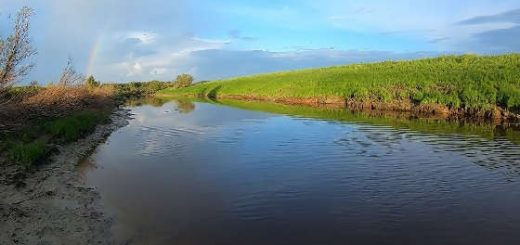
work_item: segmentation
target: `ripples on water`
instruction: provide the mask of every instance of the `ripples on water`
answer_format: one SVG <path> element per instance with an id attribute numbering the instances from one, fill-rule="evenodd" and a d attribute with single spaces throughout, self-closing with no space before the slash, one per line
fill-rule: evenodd
<path id="1" fill-rule="evenodd" d="M 507 138 L 482 136 L 451 131 L 443 132 L 442 127 L 424 132 L 405 127 L 396 127 L 389 123 L 366 123 L 343 115 L 337 120 L 330 119 L 330 115 L 317 109 L 305 109 L 304 113 L 271 114 L 203 103 L 189 104 L 185 102 L 181 106 L 188 109 L 178 110 L 173 102 L 159 107 L 142 106 L 131 108 L 137 117 L 128 126 L 114 133 L 105 144 L 100 146 L 90 160 L 99 168 L 89 168 L 85 174 L 88 181 L 99 188 L 107 207 L 116 217 L 114 231 L 119 241 L 137 244 L 419 244 L 520 244 L 520 213 L 520 186 L 519 181 L 520 147 Z M 279 112 L 279 107 L 267 111 Z"/>

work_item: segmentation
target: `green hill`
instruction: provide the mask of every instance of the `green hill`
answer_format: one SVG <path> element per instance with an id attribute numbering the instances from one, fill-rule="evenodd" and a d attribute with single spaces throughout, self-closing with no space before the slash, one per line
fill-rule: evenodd
<path id="1" fill-rule="evenodd" d="M 159 95 L 190 96 L 222 98 L 258 99 L 292 103 L 348 103 L 352 105 L 378 105 L 383 108 L 410 110 L 434 106 L 440 106 L 452 112 L 456 111 L 473 112 L 494 111 L 498 108 L 505 110 L 518 112 L 520 108 L 520 53 L 496 56 L 479 56 L 475 55 L 449 56 L 419 60 L 360 64 L 266 74 L 228 79 L 196 84 L 190 87 L 181 89 L 169 88 L 161 91 Z"/>

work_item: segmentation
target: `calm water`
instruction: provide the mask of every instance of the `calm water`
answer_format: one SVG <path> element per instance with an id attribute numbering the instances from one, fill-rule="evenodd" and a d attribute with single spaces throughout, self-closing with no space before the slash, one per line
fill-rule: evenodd
<path id="1" fill-rule="evenodd" d="M 115 217 L 114 233 L 120 243 L 141 244 L 373 244 L 520 244 L 520 133 L 514 130 L 497 128 L 487 125 L 456 124 L 443 122 L 370 117 L 337 110 L 236 102 L 230 102 L 233 106 L 204 103 L 192 103 L 184 101 L 153 106 L 147 105 L 131 107 L 135 119 L 128 126 L 116 131 L 80 168 L 89 184 L 97 187 L 107 208 Z"/>

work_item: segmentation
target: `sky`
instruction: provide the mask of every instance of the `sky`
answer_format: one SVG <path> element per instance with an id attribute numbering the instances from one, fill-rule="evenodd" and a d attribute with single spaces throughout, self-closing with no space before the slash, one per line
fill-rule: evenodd
<path id="1" fill-rule="evenodd" d="M 461 53 L 498 54 L 520 51 L 520 0 L 437 0 L 433 1 L 417 0 L 366 0 L 360 1 L 338 0 L 269 0 L 224 0 L 218 1 L 200 0 L 0 0 L 0 39 L 9 33 L 12 15 L 24 5 L 34 9 L 31 33 L 33 44 L 39 53 L 31 60 L 37 65 L 24 81 L 38 80 L 42 83 L 56 80 L 70 56 L 76 69 L 84 75 L 93 75 L 99 80 L 107 82 L 141 81 L 146 80 L 173 80 L 179 73 L 190 73 L 199 81 L 276 71 L 356 63 L 419 58 Z"/>

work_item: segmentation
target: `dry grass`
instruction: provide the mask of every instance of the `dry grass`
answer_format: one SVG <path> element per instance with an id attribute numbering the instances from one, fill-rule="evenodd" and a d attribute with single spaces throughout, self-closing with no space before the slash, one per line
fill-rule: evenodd
<path id="1" fill-rule="evenodd" d="M 111 86 L 105 86 L 97 88 L 88 88 L 84 86 L 73 86 L 69 87 L 59 86 L 49 86 L 36 92 L 27 94 L 19 99 L 0 105 L 0 132 L 12 131 L 22 127 L 29 121 L 39 118 L 51 118 L 67 116 L 73 113 L 90 109 L 100 109 L 112 107 L 115 105 L 114 99 L 115 89 Z"/>

